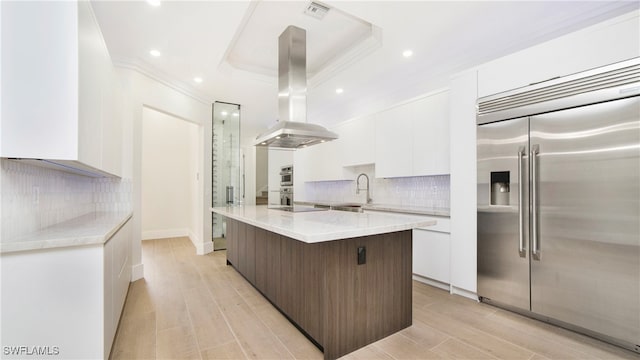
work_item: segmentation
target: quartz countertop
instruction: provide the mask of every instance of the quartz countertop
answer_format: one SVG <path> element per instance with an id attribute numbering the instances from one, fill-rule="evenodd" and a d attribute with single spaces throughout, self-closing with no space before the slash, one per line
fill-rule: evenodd
<path id="1" fill-rule="evenodd" d="M 360 205 L 365 210 L 370 210 L 401 213 L 424 215 L 450 217 L 450 208 L 431 207 L 427 207 L 411 205 L 383 204 L 361 204 L 340 202 L 322 201 L 295 201 L 295 204 L 306 205 L 336 206 L 351 205 Z"/>
<path id="2" fill-rule="evenodd" d="M 217 207 L 210 209 L 215 213 L 285 236 L 308 243 L 313 243 L 408 230 L 418 227 L 426 227 L 435 225 L 437 221 L 418 215 L 377 212 L 376 211 L 360 213 L 331 210 L 304 212 L 292 212 L 270 209 L 266 206 L 258 206 L 247 205 L 243 206 Z"/>
<path id="3" fill-rule="evenodd" d="M 4 254 L 13 252 L 89 245 L 104 244 L 132 217 L 132 212 L 94 212 L 57 224 L 53 225 L 35 232 L 14 238 L 8 239 L 3 239 L 0 245 L 0 253 Z"/>

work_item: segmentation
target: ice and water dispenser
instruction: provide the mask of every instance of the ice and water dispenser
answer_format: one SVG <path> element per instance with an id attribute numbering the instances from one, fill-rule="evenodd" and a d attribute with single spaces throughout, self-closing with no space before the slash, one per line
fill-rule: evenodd
<path id="1" fill-rule="evenodd" d="M 510 171 L 500 171 L 498 172 L 491 172 L 491 205 L 509 205 L 510 185 Z"/>

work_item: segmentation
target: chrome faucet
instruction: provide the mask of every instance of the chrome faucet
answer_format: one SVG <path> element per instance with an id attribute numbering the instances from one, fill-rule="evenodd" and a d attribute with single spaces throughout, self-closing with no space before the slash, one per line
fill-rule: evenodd
<path id="1" fill-rule="evenodd" d="M 367 191 L 366 196 L 366 203 L 368 204 L 372 202 L 372 200 L 370 197 L 370 191 L 369 178 L 367 174 L 363 173 L 362 173 L 360 174 L 359 174 L 356 181 L 357 183 L 356 194 L 359 194 L 360 190 L 365 190 Z M 359 183 L 360 179 L 363 175 L 366 179 L 366 189 L 361 189 Z"/>

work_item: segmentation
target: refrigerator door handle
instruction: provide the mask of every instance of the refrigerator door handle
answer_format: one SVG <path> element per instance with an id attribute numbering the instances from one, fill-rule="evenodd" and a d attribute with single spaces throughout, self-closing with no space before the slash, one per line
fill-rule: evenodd
<path id="1" fill-rule="evenodd" d="M 538 203 L 537 199 L 538 187 L 537 160 L 537 156 L 539 153 L 539 145 L 532 145 L 531 152 L 532 195 L 532 240 L 532 252 L 534 259 L 539 260 L 540 256 L 539 254 L 540 252 L 538 246 Z"/>
<path id="2" fill-rule="evenodd" d="M 523 203 L 524 197 L 523 164 L 523 157 L 525 153 L 525 147 L 523 146 L 518 149 L 518 196 L 519 230 L 519 252 L 521 257 L 525 257 L 524 234 L 524 212 Z"/>

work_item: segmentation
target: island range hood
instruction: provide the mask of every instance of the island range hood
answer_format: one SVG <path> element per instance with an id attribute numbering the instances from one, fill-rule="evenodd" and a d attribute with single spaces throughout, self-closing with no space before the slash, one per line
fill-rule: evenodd
<path id="1" fill-rule="evenodd" d="M 307 123 L 306 102 L 307 81 L 306 76 L 306 30 L 290 25 L 279 37 L 278 81 L 279 85 L 279 121 L 264 133 L 256 137 L 255 146 L 297 149 L 337 139 L 338 135 L 319 125 Z"/>

